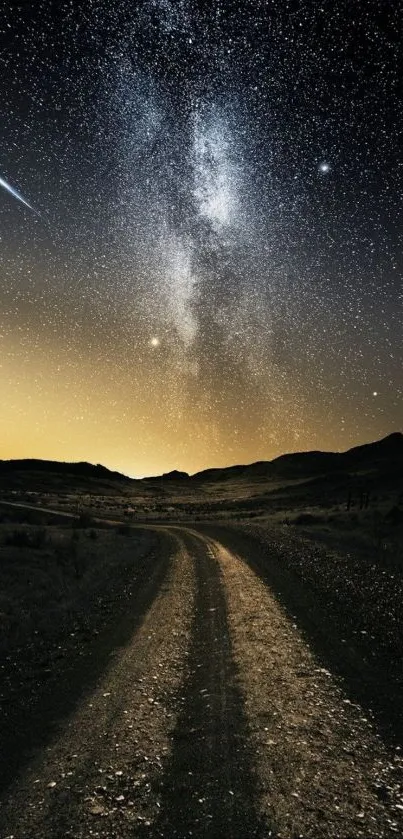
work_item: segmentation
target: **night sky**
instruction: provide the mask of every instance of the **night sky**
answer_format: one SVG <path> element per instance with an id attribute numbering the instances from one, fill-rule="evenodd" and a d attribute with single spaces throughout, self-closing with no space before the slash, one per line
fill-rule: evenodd
<path id="1" fill-rule="evenodd" d="M 99 462 L 134 476 L 178 469 L 192 472 L 206 467 L 268 459 L 285 452 L 310 449 L 342 450 L 402 429 L 403 213 L 402 7 L 400 2 L 218 0 L 203 3 L 184 0 L 38 2 L 4 4 L 0 25 L 1 116 L 0 121 L 0 458 L 28 457 Z"/>

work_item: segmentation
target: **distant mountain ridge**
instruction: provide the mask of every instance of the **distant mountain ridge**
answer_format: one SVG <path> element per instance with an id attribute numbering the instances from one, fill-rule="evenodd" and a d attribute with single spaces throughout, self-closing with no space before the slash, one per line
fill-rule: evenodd
<path id="1" fill-rule="evenodd" d="M 165 481 L 163 480 L 173 481 L 187 479 L 191 478 L 190 477 L 189 473 L 183 471 L 175 470 L 171 471 L 158 476 L 154 476 L 146 477 L 140 480 L 153 482 L 154 481 Z"/>
<path id="2" fill-rule="evenodd" d="M 403 467 L 403 433 L 395 432 L 380 440 L 355 447 L 341 453 L 333 452 L 312 451 L 286 454 L 280 456 L 270 461 L 260 461 L 247 465 L 237 465 L 229 467 L 205 470 L 192 476 L 190 480 L 201 481 L 219 481 L 231 478 L 243 477 L 258 478 L 279 477 L 293 479 L 308 476 L 314 476 L 329 472 L 346 471 L 352 471 L 360 468 L 367 463 L 368 467 L 378 465 L 383 462 L 394 461 L 394 465 Z"/>
<path id="3" fill-rule="evenodd" d="M 355 447 L 341 453 L 315 451 L 285 454 L 270 461 L 260 461 L 250 464 L 208 469 L 189 476 L 188 473 L 175 470 L 159 476 L 136 479 L 131 478 L 117 471 L 110 470 L 101 464 L 96 465 L 86 462 L 64 462 L 33 459 L 0 460 L 0 478 L 18 474 L 22 477 L 23 473 L 40 473 L 44 476 L 51 475 L 67 476 L 94 481 L 111 481 L 115 483 L 124 483 L 126 488 L 131 485 L 173 483 L 195 485 L 212 482 L 219 482 L 246 478 L 251 480 L 278 479 L 291 480 L 316 477 L 321 475 L 384 468 L 403 469 L 403 433 L 395 432 L 380 440 Z"/>
<path id="4" fill-rule="evenodd" d="M 53 461 L 37 459 L 16 459 L 12 460 L 0 460 L 0 474 L 19 471 L 22 472 L 31 472 L 52 473 L 104 479 L 130 481 L 130 478 L 116 471 L 112 471 L 100 464 L 93 464 L 86 462 L 75 462 Z"/>

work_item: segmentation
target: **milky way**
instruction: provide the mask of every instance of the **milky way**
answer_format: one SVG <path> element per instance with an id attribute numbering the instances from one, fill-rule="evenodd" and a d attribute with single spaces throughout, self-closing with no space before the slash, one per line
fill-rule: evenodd
<path id="1" fill-rule="evenodd" d="M 6 195 L 0 196 L 2 383 L 7 405 L 2 422 L 3 457 L 25 455 L 101 461 L 133 474 L 178 467 L 193 470 L 206 466 L 268 458 L 287 450 L 346 447 L 390 433 L 402 425 L 402 191 L 401 16 L 398 3 L 222 2 L 200 3 L 148 0 L 142 3 L 61 2 L 56 10 L 40 1 L 32 14 L 11 4 L 3 19 L 0 60 L 4 79 L 0 166 L 42 212 L 35 218 Z"/>

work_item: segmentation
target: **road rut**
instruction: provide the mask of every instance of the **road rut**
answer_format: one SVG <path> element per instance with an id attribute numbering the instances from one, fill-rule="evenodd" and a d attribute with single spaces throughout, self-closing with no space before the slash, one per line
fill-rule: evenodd
<path id="1" fill-rule="evenodd" d="M 231 640 L 228 628 L 226 598 L 219 564 L 211 547 L 197 534 L 180 530 L 189 555 L 193 556 L 196 588 L 187 680 L 181 689 L 183 705 L 173 736 L 172 751 L 162 792 L 162 813 L 157 835 L 173 837 L 253 837 L 263 835 L 255 804 L 257 781 L 253 768 L 253 760 L 250 751 L 249 732 L 238 682 L 237 670 L 233 660 Z"/>

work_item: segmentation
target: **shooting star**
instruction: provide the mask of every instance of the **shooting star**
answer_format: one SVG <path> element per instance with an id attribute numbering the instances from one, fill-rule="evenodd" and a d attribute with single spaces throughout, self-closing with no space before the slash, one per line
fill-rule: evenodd
<path id="1" fill-rule="evenodd" d="M 0 176 L 0 186 L 2 187 L 23 204 L 33 212 L 38 214 L 38 212 L 24 199 L 22 195 L 9 184 L 2 178 Z"/>

